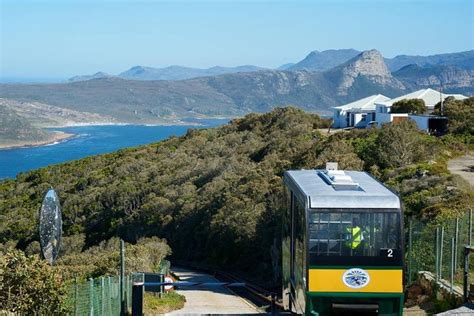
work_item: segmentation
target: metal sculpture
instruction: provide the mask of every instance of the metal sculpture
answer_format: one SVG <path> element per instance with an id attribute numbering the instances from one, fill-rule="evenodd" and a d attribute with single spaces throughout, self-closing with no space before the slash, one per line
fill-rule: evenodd
<path id="1" fill-rule="evenodd" d="M 49 189 L 45 196 L 41 207 L 39 219 L 39 231 L 41 251 L 44 258 L 49 263 L 53 265 L 56 260 L 59 253 L 62 231 L 62 220 L 59 199 L 54 189 Z"/>

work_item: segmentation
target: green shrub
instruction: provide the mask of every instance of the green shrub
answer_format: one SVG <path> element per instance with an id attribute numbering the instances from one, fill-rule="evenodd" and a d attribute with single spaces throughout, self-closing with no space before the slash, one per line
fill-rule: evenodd
<path id="1" fill-rule="evenodd" d="M 410 120 L 406 120 L 396 124 L 384 124 L 377 136 L 376 142 L 378 145 L 378 157 L 382 166 L 389 167 L 402 167 L 423 160 L 426 156 L 426 148 L 423 140 L 423 136 L 416 126 L 416 123 Z"/>
<path id="2" fill-rule="evenodd" d="M 59 315 L 67 313 L 66 294 L 66 288 L 64 283 L 58 270 L 51 266 L 45 261 L 36 256 L 27 256 L 22 252 L 18 250 L 10 250 L 0 254 L 0 310 L 26 315 Z"/>
<path id="3" fill-rule="evenodd" d="M 438 103 L 435 107 L 434 113 L 438 115 L 443 115 L 448 117 L 448 128 L 450 132 L 457 134 L 465 134 L 470 139 L 472 145 L 472 137 L 474 134 L 474 120 L 472 119 L 474 116 L 474 96 L 463 100 L 457 100 L 453 97 L 449 97 L 444 100 L 443 105 L 443 111 L 441 111 L 441 103 Z"/>
<path id="4" fill-rule="evenodd" d="M 399 113 L 418 114 L 422 114 L 426 113 L 427 109 L 425 103 L 422 99 L 403 99 L 392 104 L 391 109 L 391 113 Z"/>

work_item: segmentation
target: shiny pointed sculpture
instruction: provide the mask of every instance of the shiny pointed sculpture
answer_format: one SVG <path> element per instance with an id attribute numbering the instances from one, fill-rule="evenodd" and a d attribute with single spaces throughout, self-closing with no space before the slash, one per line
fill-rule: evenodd
<path id="1" fill-rule="evenodd" d="M 62 220 L 59 199 L 54 189 L 50 189 L 46 194 L 41 207 L 39 222 L 39 231 L 41 250 L 44 258 L 52 265 L 55 261 L 59 253 L 62 230 Z"/>

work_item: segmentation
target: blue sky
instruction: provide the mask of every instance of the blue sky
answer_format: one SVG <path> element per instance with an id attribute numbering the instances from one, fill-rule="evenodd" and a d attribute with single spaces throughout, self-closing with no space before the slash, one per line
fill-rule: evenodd
<path id="1" fill-rule="evenodd" d="M 231 66 L 250 64 L 266 67 L 276 67 L 285 63 L 299 61 L 312 50 L 322 50 L 336 48 L 353 48 L 361 50 L 376 48 L 386 57 L 392 57 L 398 54 L 431 54 L 474 49 L 474 0 L 420 1 L 386 1 L 382 0 L 364 1 L 180 1 L 75 1 L 71 0 L 49 1 L 1 0 L 1 77 L 44 78 L 65 78 L 78 74 L 85 74 L 103 71 L 115 74 L 136 65 L 160 67 L 176 64 L 197 67 L 208 67 L 216 65 Z"/>

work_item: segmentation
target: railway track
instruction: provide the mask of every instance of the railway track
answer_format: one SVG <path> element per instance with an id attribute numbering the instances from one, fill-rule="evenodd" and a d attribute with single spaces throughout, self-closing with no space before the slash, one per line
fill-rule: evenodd
<path id="1" fill-rule="evenodd" d="M 271 291 L 240 277 L 228 272 L 214 269 L 210 267 L 179 261 L 175 265 L 180 267 L 187 268 L 207 273 L 213 276 L 220 281 L 232 283 L 245 283 L 245 287 L 235 287 L 229 288 L 230 291 L 250 302 L 258 308 L 263 311 L 274 314 L 279 314 L 284 311 L 282 303 L 278 298 L 276 293 Z"/>

